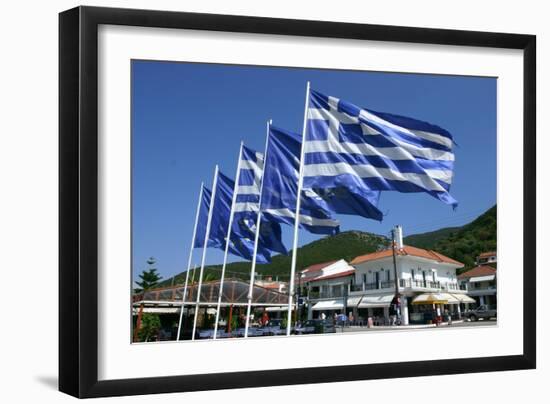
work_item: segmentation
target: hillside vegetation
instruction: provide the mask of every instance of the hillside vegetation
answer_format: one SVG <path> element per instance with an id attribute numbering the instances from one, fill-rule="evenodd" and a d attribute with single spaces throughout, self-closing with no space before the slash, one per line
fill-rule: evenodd
<path id="1" fill-rule="evenodd" d="M 491 251 L 495 251 L 497 246 L 497 206 L 495 205 L 470 223 L 457 228 L 448 228 L 439 230 L 435 232 L 413 235 L 404 238 L 405 243 L 411 245 L 434 250 L 448 256 L 465 264 L 464 270 L 472 268 L 475 264 L 476 256 L 482 252 Z"/>
<path id="2" fill-rule="evenodd" d="M 385 237 L 365 232 L 355 231 L 346 231 L 333 236 L 325 237 L 298 248 L 297 270 L 301 270 L 310 265 L 340 259 L 350 260 L 359 255 L 373 252 L 389 245 L 389 240 Z M 270 264 L 257 264 L 257 271 L 260 275 L 277 277 L 281 280 L 289 280 L 291 261 L 291 252 L 288 256 L 282 255 L 275 255 Z M 251 262 L 235 262 L 226 265 L 226 276 L 249 280 Z M 221 274 L 221 265 L 205 266 L 205 280 L 219 279 Z M 185 272 L 176 275 L 175 284 L 182 284 L 185 280 Z M 172 283 L 171 277 L 160 284 L 167 285 Z"/>
<path id="3" fill-rule="evenodd" d="M 464 270 L 469 269 L 475 265 L 475 258 L 480 252 L 496 250 L 496 205 L 469 223 L 459 227 L 449 227 L 425 233 L 411 235 L 404 238 L 404 243 L 416 247 L 434 250 L 461 262 L 465 264 Z M 343 259 L 350 261 L 357 256 L 379 250 L 390 245 L 389 240 L 384 236 L 358 231 L 346 231 L 334 236 L 325 237 L 298 248 L 297 270 L 301 270 L 310 265 L 334 260 Z M 281 280 L 288 280 L 291 266 L 291 253 L 287 256 L 275 255 L 271 264 L 257 264 L 257 272 L 262 276 L 272 276 Z M 226 277 L 230 277 L 249 280 L 251 262 L 234 262 L 226 265 Z M 205 267 L 204 281 L 219 279 L 221 274 L 221 265 L 213 265 Z M 175 284 L 182 284 L 185 280 L 185 272 L 176 275 Z M 172 278 L 162 281 L 161 286 L 172 284 Z"/>

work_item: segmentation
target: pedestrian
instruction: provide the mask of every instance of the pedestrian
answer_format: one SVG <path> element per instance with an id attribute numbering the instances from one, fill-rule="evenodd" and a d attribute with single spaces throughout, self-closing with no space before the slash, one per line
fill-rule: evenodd
<path id="1" fill-rule="evenodd" d="M 326 319 L 326 315 L 323 311 L 321 314 L 321 319 L 324 320 Z"/>
<path id="2" fill-rule="evenodd" d="M 435 306 L 432 311 L 433 324 L 434 322 L 436 326 L 439 326 L 438 317 L 438 313 L 436 309 L 435 310 Z"/>
<path id="3" fill-rule="evenodd" d="M 445 311 L 444 311 L 447 323 L 449 326 L 452 325 L 452 317 L 450 312 L 447 307 L 446 309 L 445 307 Z"/>

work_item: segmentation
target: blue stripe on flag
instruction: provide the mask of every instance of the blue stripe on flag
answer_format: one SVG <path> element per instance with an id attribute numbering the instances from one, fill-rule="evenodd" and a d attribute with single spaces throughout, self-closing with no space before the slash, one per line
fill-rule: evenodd
<path id="1" fill-rule="evenodd" d="M 448 192 L 452 180 L 454 156 L 452 149 L 452 137 L 448 131 L 429 123 L 397 115 L 375 112 L 360 108 L 348 102 L 324 95 L 312 90 L 310 96 L 306 137 L 304 171 L 304 186 L 320 189 L 338 187 L 344 187 L 354 192 L 373 191 L 425 192 L 444 202 L 455 207 L 458 203 Z"/>

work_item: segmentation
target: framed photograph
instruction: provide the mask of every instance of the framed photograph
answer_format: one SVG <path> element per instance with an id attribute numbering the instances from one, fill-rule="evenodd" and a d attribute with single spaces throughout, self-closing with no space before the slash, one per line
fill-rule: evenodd
<path id="1" fill-rule="evenodd" d="M 59 14 L 60 253 L 59 300 L 59 390 L 79 398 L 527 369 L 536 367 L 536 219 L 535 215 L 536 37 L 527 35 L 143 10 L 79 7 Z"/>

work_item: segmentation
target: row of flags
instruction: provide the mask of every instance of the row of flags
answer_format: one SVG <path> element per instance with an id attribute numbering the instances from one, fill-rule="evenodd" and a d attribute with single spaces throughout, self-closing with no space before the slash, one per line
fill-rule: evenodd
<path id="1" fill-rule="evenodd" d="M 300 227 L 312 233 L 333 235 L 339 232 L 339 221 L 334 218 L 334 214 L 356 215 L 380 221 L 384 217 L 377 206 L 381 191 L 424 192 L 456 208 L 457 202 L 449 193 L 453 172 L 454 157 L 452 136 L 448 131 L 432 124 L 411 118 L 359 108 L 351 103 L 310 90 L 303 167 L 303 185 L 300 212 Z M 272 252 L 288 254 L 281 238 L 281 223 L 294 226 L 302 142 L 302 135 L 268 124 L 266 156 L 244 145 L 241 149 L 237 184 L 222 172 L 218 174 L 212 222 L 208 246 L 223 249 L 229 233 L 229 253 L 248 260 L 252 259 L 258 211 L 262 211 L 257 262 L 270 263 Z M 211 190 L 204 188 L 195 247 L 203 247 Z M 227 228 L 232 208 L 233 192 L 236 196 L 233 212 L 235 217 L 231 231 Z"/>
<path id="2" fill-rule="evenodd" d="M 229 253 L 253 262 L 251 273 L 252 286 L 255 263 L 269 263 L 273 253 L 289 254 L 282 240 L 281 225 L 296 225 L 314 234 L 334 235 L 340 231 L 340 224 L 334 214 L 355 215 L 379 221 L 384 217 L 378 205 L 381 191 L 393 191 L 405 193 L 425 193 L 453 207 L 458 203 L 449 193 L 453 174 L 454 157 L 452 136 L 447 130 L 426 122 L 393 114 L 376 112 L 310 89 L 308 82 L 304 126 L 302 135 L 268 124 L 265 153 L 261 153 L 241 144 L 235 181 L 217 169 L 211 190 L 202 185 L 192 248 L 211 247 L 225 250 L 224 267 Z M 299 218 L 295 219 L 299 204 Z M 208 231 L 209 212 L 211 217 Z"/>

